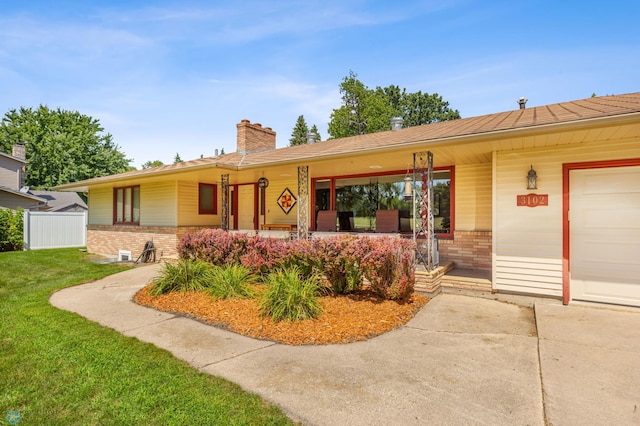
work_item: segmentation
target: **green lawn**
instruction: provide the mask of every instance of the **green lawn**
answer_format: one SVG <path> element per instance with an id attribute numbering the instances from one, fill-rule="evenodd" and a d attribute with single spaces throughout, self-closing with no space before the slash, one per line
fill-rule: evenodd
<path id="1" fill-rule="evenodd" d="M 76 249 L 50 250 L 0 253 L 0 424 L 5 424 L 5 416 L 18 412 L 22 418 L 20 425 L 41 424 L 155 424 L 159 425 L 178 424 L 291 424 L 290 420 L 277 408 L 268 404 L 259 397 L 245 392 L 230 382 L 198 372 L 167 352 L 89 321 L 75 314 L 57 309 L 49 304 L 48 298 L 55 290 L 79 283 L 97 279 L 121 270 L 123 266 L 98 264 L 88 261 L 85 254 Z"/>

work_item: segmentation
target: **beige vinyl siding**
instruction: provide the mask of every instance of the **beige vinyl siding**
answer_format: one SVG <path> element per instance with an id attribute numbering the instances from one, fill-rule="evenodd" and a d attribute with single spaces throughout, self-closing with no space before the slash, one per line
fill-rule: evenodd
<path id="1" fill-rule="evenodd" d="M 265 190 L 265 212 L 264 223 L 272 223 L 276 224 L 281 223 L 286 223 L 297 224 L 297 219 L 299 203 L 298 188 L 298 182 L 296 177 L 282 181 L 271 182 L 269 186 Z M 286 187 L 289 189 L 296 199 L 296 203 L 290 211 L 288 215 L 284 213 L 277 203 L 280 196 Z M 310 181 L 309 183 L 309 191 L 310 189 Z"/>
<path id="2" fill-rule="evenodd" d="M 88 225 L 113 225 L 113 188 L 109 187 L 108 188 L 90 189 L 88 199 Z"/>
<path id="3" fill-rule="evenodd" d="M 639 139 L 616 142 L 588 142 L 573 148 L 525 150 L 496 153 L 494 157 L 495 200 L 494 213 L 494 273 L 493 282 L 494 289 L 555 296 L 562 296 L 562 165 L 566 163 L 609 160 L 640 157 L 640 148 Z M 549 198 L 548 206 L 532 207 L 516 207 L 516 197 L 527 193 L 548 194 Z M 537 173 L 537 191 L 527 191 L 527 173 L 532 165 Z"/>
<path id="4" fill-rule="evenodd" d="M 163 182 L 143 184 L 140 185 L 140 226 L 176 226 L 177 218 L 177 183 L 173 181 L 171 182 Z"/>
<path id="5" fill-rule="evenodd" d="M 21 164 L 14 160 L 1 156 L 0 157 L 0 186 L 4 186 L 13 190 L 19 190 L 19 172 L 21 168 Z"/>
<path id="6" fill-rule="evenodd" d="M 6 209 L 15 210 L 22 208 L 27 208 L 34 207 L 38 205 L 38 201 L 23 197 L 16 194 L 10 193 L 4 191 L 0 191 L 0 210 Z"/>
<path id="7" fill-rule="evenodd" d="M 483 164 L 463 165 L 455 167 L 455 229 L 461 231 L 486 231 L 491 230 L 492 224 L 492 188 L 491 184 L 492 174 L 492 167 L 491 163 L 485 163 Z"/>
<path id="8" fill-rule="evenodd" d="M 177 184 L 177 197 L 178 201 L 177 222 L 178 226 L 209 226 L 220 225 L 221 209 L 221 186 L 219 183 L 206 181 L 201 183 L 211 183 L 217 185 L 217 199 L 218 213 L 214 215 L 206 214 L 199 214 L 199 182 L 191 182 L 179 181 Z"/>

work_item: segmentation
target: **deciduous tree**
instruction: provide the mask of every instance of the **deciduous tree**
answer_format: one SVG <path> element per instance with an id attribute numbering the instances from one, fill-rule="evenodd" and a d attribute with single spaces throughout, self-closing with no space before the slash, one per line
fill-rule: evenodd
<path id="1" fill-rule="evenodd" d="M 25 176 L 25 184 L 33 188 L 48 189 L 54 186 L 70 182 L 119 173 L 127 170 L 130 161 L 113 141 L 112 136 L 104 131 L 98 120 L 75 111 L 69 111 L 60 109 L 52 110 L 41 104 L 36 110 L 22 107 L 18 110 L 13 109 L 6 113 L 0 123 L 0 151 L 11 153 L 12 146 L 17 143 L 25 143 L 27 166 Z"/>
<path id="2" fill-rule="evenodd" d="M 407 127 L 460 118 L 459 112 L 450 108 L 448 102 L 444 101 L 440 95 L 417 92 L 411 93 L 394 85 L 383 88 L 370 89 L 359 80 L 354 72 L 350 71 L 349 75 L 345 77 L 340 85 L 340 92 L 342 96 L 342 105 L 338 108 L 333 110 L 328 128 L 330 136 L 336 138 L 376 132 L 390 129 L 390 119 L 397 116 L 403 118 L 405 127 Z"/>
<path id="3" fill-rule="evenodd" d="M 155 167 L 162 166 L 165 164 L 162 161 L 158 160 L 154 160 L 152 161 L 148 161 L 142 164 L 140 168 L 144 169 Z"/>

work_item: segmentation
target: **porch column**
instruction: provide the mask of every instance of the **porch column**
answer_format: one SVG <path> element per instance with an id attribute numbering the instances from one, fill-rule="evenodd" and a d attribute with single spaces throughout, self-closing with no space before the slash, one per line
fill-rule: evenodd
<path id="1" fill-rule="evenodd" d="M 308 166 L 300 166 L 298 169 L 298 212 L 297 221 L 298 239 L 307 239 L 309 235 L 308 217 L 309 215 L 309 189 L 308 170 Z"/>
<path id="2" fill-rule="evenodd" d="M 414 165 L 413 181 L 414 189 L 414 229 L 413 238 L 417 245 L 416 253 L 418 261 L 422 263 L 428 271 L 435 269 L 438 265 L 437 243 L 435 238 L 433 208 L 433 154 L 430 152 L 413 153 Z M 425 243 L 417 243 L 420 237 L 425 239 Z M 419 178 L 420 184 L 416 190 L 416 182 Z"/>
<path id="3" fill-rule="evenodd" d="M 228 198 L 229 190 L 229 174 L 221 174 L 221 179 L 221 229 L 228 231 L 229 229 L 229 196 Z"/>

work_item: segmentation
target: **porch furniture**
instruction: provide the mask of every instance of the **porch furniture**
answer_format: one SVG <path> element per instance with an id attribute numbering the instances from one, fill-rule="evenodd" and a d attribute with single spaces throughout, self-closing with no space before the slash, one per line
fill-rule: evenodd
<path id="1" fill-rule="evenodd" d="M 342 231 L 351 231 L 353 227 L 353 212 L 349 211 L 345 211 L 347 212 L 338 212 L 338 216 L 339 230 Z"/>
<path id="2" fill-rule="evenodd" d="M 284 224 L 280 223 L 282 224 L 262 224 L 261 227 L 262 230 L 277 230 L 292 231 L 296 231 L 297 229 L 297 224 Z"/>
<path id="3" fill-rule="evenodd" d="M 317 222 L 316 231 L 327 232 L 333 232 L 337 231 L 337 210 L 319 210 L 317 216 Z"/>
<path id="4" fill-rule="evenodd" d="M 395 209 L 391 210 L 376 210 L 376 233 L 395 233 L 399 232 L 399 210 Z"/>

